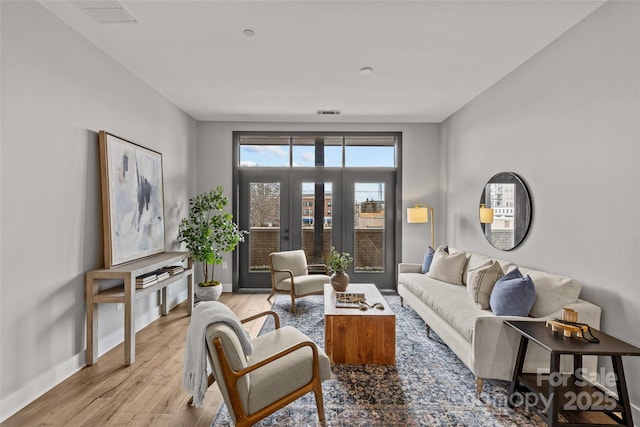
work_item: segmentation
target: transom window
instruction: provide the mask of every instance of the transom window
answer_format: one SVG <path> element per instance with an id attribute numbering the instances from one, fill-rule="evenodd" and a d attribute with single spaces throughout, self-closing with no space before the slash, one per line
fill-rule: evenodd
<path id="1" fill-rule="evenodd" d="M 397 164 L 396 147 L 398 138 L 394 135 L 318 136 L 264 136 L 242 135 L 239 142 L 239 167 L 312 168 L 316 167 L 351 168 L 395 168 Z"/>

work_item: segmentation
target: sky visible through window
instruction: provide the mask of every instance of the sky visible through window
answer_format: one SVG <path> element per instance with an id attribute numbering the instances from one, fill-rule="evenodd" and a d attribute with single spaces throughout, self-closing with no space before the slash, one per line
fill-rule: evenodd
<path id="1" fill-rule="evenodd" d="M 240 166 L 251 167 L 289 167 L 289 145 L 240 145 Z M 391 146 L 345 146 L 345 167 L 395 167 L 395 148 Z M 315 147 L 310 145 L 293 145 L 293 167 L 315 167 Z M 342 146 L 326 145 L 324 154 L 325 156 L 324 163 L 326 167 L 340 167 L 342 163 Z"/>

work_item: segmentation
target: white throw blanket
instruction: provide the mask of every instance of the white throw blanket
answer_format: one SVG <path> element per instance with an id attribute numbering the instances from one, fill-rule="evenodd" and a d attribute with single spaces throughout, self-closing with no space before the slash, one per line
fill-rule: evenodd
<path id="1" fill-rule="evenodd" d="M 207 350 L 205 340 L 206 327 L 213 323 L 223 322 L 232 327 L 237 334 L 245 354 L 250 355 L 252 351 L 252 345 L 248 334 L 234 313 L 225 305 L 216 301 L 198 303 L 193 310 L 187 336 L 184 357 L 182 385 L 193 397 L 192 406 L 199 407 L 202 403 L 208 386 L 207 381 Z"/>

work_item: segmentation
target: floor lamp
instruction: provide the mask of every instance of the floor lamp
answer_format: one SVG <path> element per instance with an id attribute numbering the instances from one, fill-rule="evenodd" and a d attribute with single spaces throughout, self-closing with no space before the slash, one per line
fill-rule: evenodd
<path id="1" fill-rule="evenodd" d="M 434 212 L 433 208 L 425 204 L 415 204 L 415 206 L 407 208 L 407 223 L 431 223 L 431 247 L 435 249 L 434 246 Z"/>

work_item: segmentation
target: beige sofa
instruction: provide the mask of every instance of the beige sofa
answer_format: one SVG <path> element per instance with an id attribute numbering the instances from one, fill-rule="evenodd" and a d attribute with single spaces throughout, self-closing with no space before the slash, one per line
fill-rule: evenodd
<path id="1" fill-rule="evenodd" d="M 581 288 L 580 284 L 572 279 L 518 266 L 522 274 L 530 276 L 535 286 L 536 298 L 528 317 L 497 316 L 489 309 L 480 309 L 466 290 L 466 278 L 469 271 L 492 261 L 488 256 L 467 252 L 462 277 L 463 286 L 438 280 L 421 273 L 422 264 L 400 263 L 398 270 L 398 290 L 402 303 L 406 303 L 425 320 L 428 332 L 431 328 L 476 376 L 476 388 L 478 393 L 482 392 L 483 379 L 511 380 L 520 339 L 516 331 L 502 323 L 507 319 L 537 321 L 544 322 L 549 319 L 561 317 L 562 307 L 569 307 L 579 311 L 578 321 L 599 329 L 601 311 L 600 307 L 578 298 Z M 534 342 L 528 346 L 524 368 L 525 372 L 549 372 L 549 354 Z M 584 367 L 595 373 L 597 361 L 596 357 L 585 357 Z M 514 267 L 513 263 L 496 259 L 504 273 Z M 572 360 L 562 358 L 561 369 L 566 372 L 572 370 Z M 449 252 L 453 254 L 460 251 L 450 247 Z"/>

